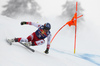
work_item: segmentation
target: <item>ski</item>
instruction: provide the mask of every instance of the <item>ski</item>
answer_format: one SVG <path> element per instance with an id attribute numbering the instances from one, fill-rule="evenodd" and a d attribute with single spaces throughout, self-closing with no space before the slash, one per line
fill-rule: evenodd
<path id="1" fill-rule="evenodd" d="M 33 52 L 35 52 L 35 50 L 27 46 L 23 43 L 19 42 L 19 43 L 25 47 Z"/>
<path id="2" fill-rule="evenodd" d="M 18 43 L 22 45 L 33 52 L 35 52 L 35 50 L 27 46 L 23 43 L 20 42 Z M 6 42 L 10 45 L 12 45 L 12 41 L 10 39 L 6 39 Z"/>

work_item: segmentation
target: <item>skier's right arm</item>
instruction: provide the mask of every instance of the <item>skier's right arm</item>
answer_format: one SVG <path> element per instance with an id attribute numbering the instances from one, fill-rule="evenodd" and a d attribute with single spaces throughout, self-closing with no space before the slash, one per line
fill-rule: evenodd
<path id="1" fill-rule="evenodd" d="M 42 25 L 40 24 L 31 22 L 27 22 L 23 21 L 22 20 L 21 25 L 26 25 L 24 24 L 31 25 L 32 25 L 38 28 Z"/>

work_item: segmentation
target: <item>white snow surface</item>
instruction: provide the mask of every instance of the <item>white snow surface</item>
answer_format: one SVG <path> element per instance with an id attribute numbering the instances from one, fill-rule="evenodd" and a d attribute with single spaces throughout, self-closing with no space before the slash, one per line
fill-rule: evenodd
<path id="1" fill-rule="evenodd" d="M 46 48 L 46 42 L 44 45 L 32 47 L 30 47 L 36 50 L 34 53 L 29 50 L 23 46 L 18 43 L 13 43 L 13 45 L 9 45 L 5 40 L 6 38 L 23 37 L 25 38 L 37 29 L 37 28 L 33 27 L 35 26 L 25 25 L 21 26 L 20 23 L 21 21 L 2 16 L 0 16 L 0 66 L 84 66 L 85 63 L 85 66 L 100 66 L 100 51 L 99 53 L 100 47 L 100 43 L 97 34 L 93 34 L 96 32 L 94 30 L 87 26 L 85 28 L 79 29 L 78 28 L 77 35 L 77 43 L 76 54 L 73 53 L 74 43 L 74 27 L 71 27 L 67 26 L 62 29 L 55 38 L 53 42 L 51 43 L 51 47 L 49 53 L 50 54 L 45 54 L 44 51 Z M 54 22 L 56 21 L 52 20 L 51 22 L 52 26 L 51 32 L 53 36 L 58 29 L 59 28 L 61 27 L 58 27 L 64 24 L 59 24 L 55 26 Z M 39 21 L 39 23 L 44 24 L 45 20 L 43 21 Z M 34 22 L 36 22 L 35 20 Z"/>
<path id="2" fill-rule="evenodd" d="M 28 21 L 37 22 L 43 24 L 46 22 L 50 22 L 52 27 L 51 31 L 52 37 L 53 37 L 57 30 L 68 21 L 66 18 L 66 21 L 57 19 L 58 18 L 51 18 L 53 19 L 48 18 L 44 18 L 39 20 L 30 18 L 31 17 L 27 18 L 23 17 L 19 19 L 13 19 L 6 17 L 0 15 L 0 66 L 100 66 L 100 25 L 99 20 L 100 22 L 99 14 L 100 16 L 99 0 L 92 0 L 90 3 L 90 0 L 80 0 L 81 4 L 82 2 L 82 7 L 85 9 L 84 14 L 85 21 L 78 23 L 77 32 L 77 41 L 76 48 L 76 52 L 74 55 L 74 39 L 75 33 L 74 28 L 76 27 L 72 26 L 73 27 L 66 26 L 59 32 L 51 44 L 51 45 L 50 49 L 49 54 L 45 54 L 44 52 L 46 48 L 46 43 L 40 46 L 34 46 L 30 47 L 32 48 L 36 51 L 34 53 L 29 50 L 23 46 L 18 43 L 13 43 L 13 45 L 9 45 L 5 40 L 6 38 L 10 38 L 21 37 L 25 38 L 31 34 L 32 32 L 36 31 L 37 28 L 33 27 L 35 26 L 25 25 L 21 26 L 20 23 L 22 21 Z M 7 1 L 5 0 L 2 2 Z M 1 2 L 0 6 L 2 4 Z M 0 9 L 2 10 L 1 7 Z"/>

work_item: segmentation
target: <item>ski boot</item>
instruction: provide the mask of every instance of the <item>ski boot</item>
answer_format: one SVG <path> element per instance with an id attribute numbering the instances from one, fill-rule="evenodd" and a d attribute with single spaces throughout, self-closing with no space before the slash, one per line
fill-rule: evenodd
<path id="1" fill-rule="evenodd" d="M 25 42 L 24 45 L 28 46 L 28 47 L 32 46 L 32 42 Z"/>
<path id="2" fill-rule="evenodd" d="M 11 46 L 14 41 L 15 43 L 15 40 L 13 39 L 6 39 L 7 43 L 8 42 Z"/>

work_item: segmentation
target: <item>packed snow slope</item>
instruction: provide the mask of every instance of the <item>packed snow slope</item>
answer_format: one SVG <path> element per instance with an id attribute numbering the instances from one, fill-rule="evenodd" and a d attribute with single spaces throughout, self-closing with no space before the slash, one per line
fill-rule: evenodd
<path id="1" fill-rule="evenodd" d="M 74 26 L 72 27 L 67 26 L 62 29 L 58 34 L 51 44 L 51 46 L 49 54 L 45 54 L 44 52 L 46 48 L 46 42 L 44 45 L 32 47 L 30 47 L 36 50 L 34 53 L 29 50 L 23 46 L 18 43 L 13 43 L 13 45 L 9 45 L 5 40 L 6 38 L 10 38 L 21 37 L 25 38 L 37 29 L 36 27 L 28 25 L 25 25 L 21 26 L 20 23 L 22 20 L 17 20 L 2 16 L 0 16 L 0 66 L 85 66 L 100 66 L 100 44 L 99 40 L 100 36 L 97 32 L 99 31 L 91 28 L 91 26 L 84 24 L 80 26 L 78 26 L 77 33 L 77 45 L 76 54 L 73 53 L 74 44 Z M 60 21 L 62 20 L 43 19 L 39 20 L 30 20 L 30 21 L 35 22 L 37 22 L 43 24 L 46 22 L 50 22 L 52 26 L 51 32 L 53 37 L 56 32 L 62 25 L 66 23 L 66 22 L 63 21 L 62 24 Z M 23 20 L 25 20 L 29 21 L 28 19 L 24 19 L 23 17 Z M 83 25 L 84 27 L 84 28 L 82 27 Z"/>

